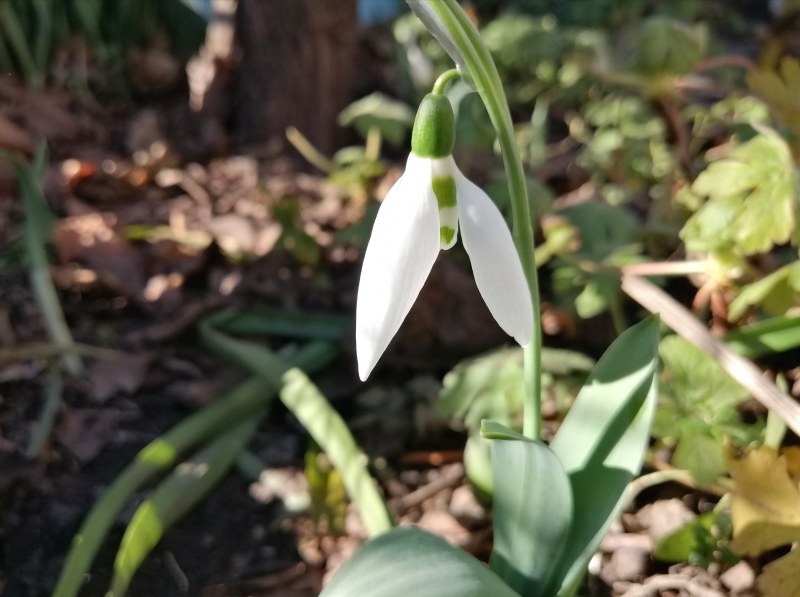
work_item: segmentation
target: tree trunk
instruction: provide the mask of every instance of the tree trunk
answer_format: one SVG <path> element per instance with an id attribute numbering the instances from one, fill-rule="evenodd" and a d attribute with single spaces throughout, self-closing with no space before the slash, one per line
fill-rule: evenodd
<path id="1" fill-rule="evenodd" d="M 352 100 L 351 96 L 357 38 L 356 0 L 238 0 L 236 27 L 241 56 L 234 113 L 236 131 L 239 142 L 247 144 L 265 144 L 277 139 L 284 143 L 286 127 L 294 126 L 325 154 L 337 149 L 340 130 L 336 123 L 337 114 Z"/>

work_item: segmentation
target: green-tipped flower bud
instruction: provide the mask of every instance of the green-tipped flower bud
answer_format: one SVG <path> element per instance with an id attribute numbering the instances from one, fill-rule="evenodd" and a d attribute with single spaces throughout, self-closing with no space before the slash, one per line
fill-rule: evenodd
<path id="1" fill-rule="evenodd" d="M 442 158 L 452 155 L 455 137 L 455 119 L 450 101 L 444 95 L 428 94 L 423 98 L 416 115 L 412 133 L 411 145 L 412 153 L 419 157 L 426 158 Z"/>

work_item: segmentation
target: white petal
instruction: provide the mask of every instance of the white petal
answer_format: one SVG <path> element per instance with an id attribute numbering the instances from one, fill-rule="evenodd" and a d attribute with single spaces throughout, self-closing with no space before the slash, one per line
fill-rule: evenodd
<path id="1" fill-rule="evenodd" d="M 470 259 L 477 286 L 491 313 L 502 329 L 524 347 L 531 342 L 533 333 L 533 313 L 530 294 L 518 253 L 504 219 L 492 200 L 478 187 L 456 170 L 459 215 L 462 240 Z"/>
<path id="2" fill-rule="evenodd" d="M 419 293 L 439 253 L 439 225 L 438 208 L 431 185 L 430 161 L 410 155 L 406 171 L 386 196 L 379 210 L 365 255 L 358 292 L 356 314 L 356 349 L 360 379 L 365 380 L 397 331 Z"/>

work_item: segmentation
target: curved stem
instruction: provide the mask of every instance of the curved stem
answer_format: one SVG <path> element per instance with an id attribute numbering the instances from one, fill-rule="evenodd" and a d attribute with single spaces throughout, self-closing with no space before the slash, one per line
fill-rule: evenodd
<path id="1" fill-rule="evenodd" d="M 541 342 L 540 304 L 530 209 L 528 200 L 526 179 L 516 143 L 509 109 L 497 69 L 477 30 L 455 0 L 406 0 L 413 12 L 420 18 L 460 67 L 465 69 L 481 98 L 498 136 L 511 198 L 514 241 L 522 262 L 531 295 L 534 314 L 534 341 L 524 348 L 524 398 L 523 433 L 528 438 L 539 440 L 541 432 Z"/>
<path id="2" fill-rule="evenodd" d="M 450 69 L 440 75 L 435 82 L 432 89 L 432 93 L 438 95 L 443 95 L 448 84 L 453 81 L 462 77 L 461 72 L 457 69 Z"/>

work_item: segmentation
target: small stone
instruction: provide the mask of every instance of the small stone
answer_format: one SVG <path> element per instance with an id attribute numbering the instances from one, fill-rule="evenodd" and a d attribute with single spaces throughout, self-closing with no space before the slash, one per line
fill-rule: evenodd
<path id="1" fill-rule="evenodd" d="M 418 526 L 422 529 L 440 536 L 453 545 L 458 546 L 464 546 L 469 541 L 470 535 L 468 531 L 448 512 L 443 510 L 426 510 L 418 522 Z"/>
<path id="2" fill-rule="evenodd" d="M 646 506 L 637 513 L 637 518 L 655 544 L 663 537 L 677 530 L 696 517 L 680 499 L 670 499 L 668 500 L 660 500 Z"/>
<path id="3" fill-rule="evenodd" d="M 632 547 L 621 547 L 614 552 L 608 561 L 603 567 L 600 575 L 604 582 L 610 586 L 614 583 L 620 581 L 630 581 L 641 580 L 645 576 L 649 560 L 649 554 L 645 551 Z"/>
<path id="4" fill-rule="evenodd" d="M 725 587 L 729 589 L 732 594 L 740 593 L 747 591 L 753 587 L 755 582 L 755 574 L 750 565 L 746 561 L 742 561 L 737 564 L 726 571 L 720 576 L 720 580 Z"/>
<path id="5" fill-rule="evenodd" d="M 462 485 L 454 490 L 450 501 L 449 508 L 451 513 L 460 523 L 468 525 L 478 524 L 486 519 L 486 510 L 477 500 L 470 486 L 466 485 Z"/>

